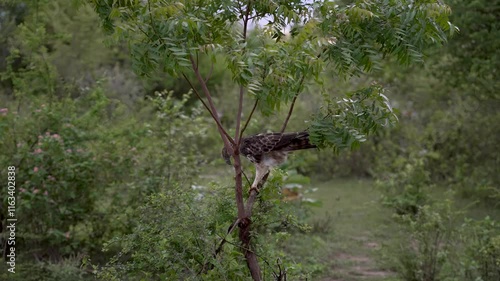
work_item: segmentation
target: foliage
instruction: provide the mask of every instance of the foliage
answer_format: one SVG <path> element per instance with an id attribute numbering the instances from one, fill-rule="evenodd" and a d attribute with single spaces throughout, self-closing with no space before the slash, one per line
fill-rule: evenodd
<path id="1" fill-rule="evenodd" d="M 446 49 L 444 50 L 447 54 L 447 58 L 442 66 L 440 76 L 442 76 L 447 84 L 460 91 L 468 94 L 479 100 L 498 100 L 500 97 L 497 92 L 500 87 L 499 80 L 495 78 L 495 74 L 500 65 L 500 57 L 497 51 L 500 43 L 499 36 L 499 24 L 497 19 L 500 14 L 498 7 L 500 3 L 498 0 L 491 1 L 483 0 L 472 1 L 456 0 L 446 1 L 452 8 L 454 12 L 452 16 L 453 22 L 460 27 L 460 35 L 450 41 Z"/>
<path id="2" fill-rule="evenodd" d="M 385 248 L 386 261 L 400 276 L 404 280 L 426 281 L 431 280 L 497 280 L 499 275 L 500 250 L 498 242 L 500 230 L 497 222 L 489 217 L 479 220 L 464 218 L 465 211 L 458 211 L 450 199 L 445 199 L 444 201 L 422 206 L 417 215 L 407 214 L 395 217 L 400 226 L 400 238 Z"/>
<path id="3" fill-rule="evenodd" d="M 191 183 L 199 171 L 199 164 L 204 163 L 205 159 L 202 152 L 198 147 L 209 139 L 205 134 L 206 119 L 201 116 L 199 108 L 193 107 L 189 113 L 185 107 L 190 95 L 185 95 L 182 101 L 174 99 L 172 93 L 161 92 L 151 99 L 151 106 L 145 106 L 142 112 L 138 113 L 137 119 L 129 117 L 123 118 L 125 113 L 118 109 L 115 116 L 111 121 L 114 125 L 113 130 L 103 126 L 99 131 L 98 138 L 93 144 L 102 172 L 97 174 L 99 181 L 106 184 L 97 204 L 94 215 L 96 219 L 92 230 L 94 234 L 101 237 L 102 241 L 106 241 L 118 235 L 130 233 L 136 225 L 137 219 L 137 209 L 145 203 L 148 196 L 155 193 L 163 191 L 171 185 Z M 101 246 L 95 243 L 96 251 L 100 251 Z"/>
<path id="4" fill-rule="evenodd" d="M 242 269 L 237 260 L 242 258 L 238 251 L 231 250 L 232 246 L 225 249 L 230 255 L 224 255 L 222 262 L 214 257 L 214 251 L 218 242 L 218 237 L 224 237 L 227 230 L 228 222 L 234 218 L 230 208 L 222 208 L 232 203 L 222 196 L 214 196 L 210 193 L 221 192 L 209 188 L 201 200 L 196 200 L 196 192 L 182 187 L 177 187 L 169 187 L 169 191 L 151 196 L 147 204 L 139 210 L 140 217 L 135 232 L 114 242 L 119 242 L 124 246 L 122 250 L 98 276 L 104 280 L 120 280 L 126 277 L 134 279 L 139 278 L 160 278 L 189 280 L 207 274 L 215 279 L 242 279 L 241 273 Z M 223 212 L 211 212 L 210 209 L 221 210 Z M 216 203 L 217 198 L 223 200 Z M 104 249 L 110 249 L 108 244 Z M 209 271 L 210 267 L 215 270 Z"/>
<path id="5" fill-rule="evenodd" d="M 401 224 L 402 238 L 392 250 L 388 253 L 397 272 L 403 280 L 412 281 L 423 281 L 440 280 L 450 272 L 443 273 L 443 268 L 445 264 L 450 262 L 451 252 L 454 246 L 455 232 L 457 231 L 455 226 L 458 214 L 453 208 L 451 200 L 445 200 L 444 202 L 433 205 L 428 205 L 422 206 L 417 215 L 408 214 L 398 217 L 398 220 Z"/>
<path id="6" fill-rule="evenodd" d="M 378 183 L 383 192 L 382 204 L 392 209 L 399 215 L 417 215 L 421 208 L 422 207 L 430 202 L 430 192 L 432 191 L 432 187 L 430 177 L 425 165 L 426 159 L 423 157 L 416 156 L 411 160 L 403 162 L 400 168 L 394 173 Z"/>
<path id="7" fill-rule="evenodd" d="M 18 199 L 18 219 L 27 222 L 20 225 L 19 234 L 26 255 L 57 261 L 74 254 L 99 252 L 102 242 L 117 234 L 129 233 L 135 224 L 135 210 L 142 202 L 141 198 L 159 190 L 160 183 L 164 181 L 181 182 L 191 180 L 197 172 L 196 165 L 203 159 L 197 146 L 206 141 L 204 119 L 196 106 L 186 109 L 189 94 L 179 101 L 172 98 L 172 93 L 161 93 L 151 101 L 154 106 L 143 106 L 136 119 L 132 117 L 124 103 L 109 98 L 103 87 L 81 88 L 67 81 L 65 90 L 54 88 L 58 81 L 56 67 L 46 57 L 47 53 L 43 33 L 33 33 L 33 29 L 20 27 L 17 36 L 32 38 L 22 42 L 32 55 L 30 65 L 22 69 L 8 68 L 2 75 L 13 82 L 14 97 L 0 111 L 0 146 L 5 153 L 0 156 L 0 167 L 4 168 L 13 164 L 17 167 Z M 10 60 L 25 60 L 25 54 L 18 49 L 12 49 Z M 42 83 L 36 79 L 47 77 Z"/>
<path id="8" fill-rule="evenodd" d="M 54 0 L 56 1 L 23 1 L 23 3 L 11 3 L 6 5 L 4 12 L 5 25 L 10 27 L 4 31 L 9 32 L 9 40 L 0 42 L 0 48 L 5 59 L 5 64 L 0 65 L 1 90 L 7 95 L 1 98 L 10 97 L 17 93 L 30 94 L 41 96 L 64 97 L 69 93 L 73 97 L 77 97 L 82 94 L 82 89 L 90 89 L 101 83 L 100 87 L 104 88 L 108 97 L 117 98 L 132 107 L 135 102 L 144 95 L 143 85 L 129 69 L 129 61 L 123 55 L 125 51 L 123 46 L 110 43 L 107 47 L 104 43 L 106 36 L 99 28 L 96 15 L 89 6 L 77 7 L 76 1 Z M 22 79 L 29 79 L 31 83 L 23 88 Z M 8 22 L 9 18 L 14 18 L 17 23 Z"/>
<path id="9" fill-rule="evenodd" d="M 45 254 L 48 249 L 55 247 L 52 251 L 56 258 L 61 254 L 71 253 L 70 243 L 71 227 L 88 219 L 97 197 L 96 183 L 93 175 L 97 172 L 96 167 L 96 161 L 93 154 L 85 143 L 89 136 L 84 130 L 87 121 L 97 117 L 96 113 L 103 104 L 97 103 L 90 111 L 88 115 L 80 116 L 73 115 L 78 105 L 68 99 L 59 103 L 47 104 L 35 102 L 30 106 L 22 106 L 18 112 L 10 112 L 0 118 L 0 126 L 2 130 L 0 145 L 5 152 L 0 159 L 0 166 L 4 168 L 10 165 L 16 166 L 17 170 L 18 213 L 19 219 L 25 221 L 20 227 L 19 233 L 23 233 L 22 237 L 32 249 L 36 249 L 33 254 L 38 255 L 38 251 Z M 96 92 L 91 97 L 97 100 L 100 93 Z M 41 215 L 45 220 L 37 220 Z"/>
<path id="10" fill-rule="evenodd" d="M 367 2 L 359 1 L 355 4 L 341 7 L 330 1 L 307 4 L 300 1 L 230 1 L 224 0 L 200 2 L 196 1 L 118 1 L 88 0 L 101 19 L 106 31 L 116 33 L 116 38 L 122 39 L 129 44 L 135 70 L 139 75 L 150 76 L 158 71 L 185 78 L 213 118 L 226 150 L 234 159 L 236 205 L 240 222 L 240 238 L 244 254 L 253 279 L 261 280 L 261 272 L 257 261 L 257 256 L 250 243 L 251 214 L 256 194 L 256 185 L 252 188 L 246 205 L 243 198 L 242 171 L 238 152 L 241 138 L 247 125 L 242 118 L 245 92 L 255 100 L 248 120 L 257 107 L 265 116 L 279 112 L 283 105 L 292 104 L 281 131 L 285 130 L 298 95 L 304 91 L 305 84 L 313 79 L 320 83 L 327 67 L 333 65 L 336 75 L 347 78 L 378 67 L 385 55 L 394 55 L 399 63 L 404 64 L 421 60 L 422 49 L 432 43 L 442 43 L 447 40 L 448 32 L 453 33 L 456 28 L 448 22 L 449 8 L 438 1 L 402 1 L 398 2 L 384 1 Z M 342 100 L 335 100 L 324 93 L 323 109 L 314 118 L 309 129 L 311 141 L 320 148 L 331 147 L 336 151 L 346 148 L 353 149 L 366 140 L 367 135 L 390 123 L 395 116 L 380 86 L 358 91 Z M 212 65 L 222 60 L 226 66 L 234 82 L 239 86 L 238 109 L 233 140 L 226 127 L 221 124 L 220 117 L 207 83 L 211 74 L 200 71 L 201 58 L 209 57 Z M 268 25 L 255 33 L 251 41 L 247 33 L 250 21 L 272 18 Z M 194 75 L 207 102 L 200 95 L 188 75 Z M 284 30 L 287 25 L 291 26 L 290 35 L 285 35 Z"/>
<path id="11" fill-rule="evenodd" d="M 464 254 L 459 257 L 459 262 L 456 263 L 454 268 L 458 274 L 461 280 L 480 280 L 489 281 L 498 280 L 500 277 L 500 228 L 499 222 L 487 217 L 482 220 L 476 221 L 467 218 L 461 228 L 461 238 L 463 245 Z"/>
<path id="12" fill-rule="evenodd" d="M 16 262 L 16 274 L 8 273 L 6 265 L 0 265 L 1 272 L 0 277 L 3 280 L 36 281 L 47 281 L 72 280 L 79 281 L 88 280 L 88 274 L 80 268 L 81 260 L 80 256 L 73 256 L 60 261 L 54 262 L 50 261 L 44 262 Z"/>
<path id="13" fill-rule="evenodd" d="M 164 186 L 163 191 L 150 196 L 146 205 L 140 207 L 138 223 L 131 234 L 113 239 L 105 245 L 105 250 L 113 249 L 115 243 L 121 245 L 122 250 L 98 273 L 98 277 L 104 280 L 115 280 L 144 278 L 151 279 L 163 278 L 189 280 L 245 280 L 246 275 L 242 266 L 244 257 L 241 253 L 234 233 L 228 234 L 228 226 L 232 225 L 236 216 L 234 204 L 230 195 L 231 189 L 212 183 L 206 186 L 196 186 L 176 185 Z M 283 179 L 283 174 L 278 174 L 270 179 L 255 209 L 254 220 L 256 227 L 254 236 L 260 246 L 258 250 L 261 258 L 271 261 L 279 257 L 283 262 L 283 268 L 292 268 L 293 263 L 280 246 L 285 243 L 293 230 L 306 231 L 307 227 L 297 219 L 296 214 L 301 208 L 282 201 L 282 196 L 279 192 Z M 305 270 L 296 270 L 295 274 L 303 274 Z M 218 248 L 225 238 L 224 248 Z M 263 243 L 272 239 L 273 243 Z"/>
<path id="14" fill-rule="evenodd" d="M 454 12 L 451 18 L 454 24 L 460 27 L 459 35 L 451 39 L 444 49 L 432 51 L 429 59 L 431 63 L 426 67 L 415 67 L 406 71 L 392 65 L 387 67 L 383 79 L 387 83 L 391 84 L 390 90 L 395 104 L 401 109 L 401 129 L 391 132 L 385 141 L 391 140 L 393 145 L 389 152 L 397 151 L 400 156 L 408 157 L 421 151 L 426 151 L 428 156 L 425 165 L 431 179 L 437 185 L 450 186 L 465 198 L 474 197 L 494 207 L 498 205 L 500 180 L 496 171 L 499 163 L 497 140 L 500 132 L 497 126 L 488 125 L 500 122 L 498 111 L 498 82 L 493 77 L 494 69 L 498 62 L 498 56 L 493 50 L 498 43 L 496 14 L 498 9 L 491 9 L 498 2 L 457 0 L 448 2 Z M 377 157 L 383 164 L 380 171 L 391 171 L 383 167 L 390 167 L 395 155 L 387 156 L 383 153 Z"/>
<path id="15" fill-rule="evenodd" d="M 331 2 L 319 2 L 310 6 L 299 1 L 273 2 L 259 2 L 247 8 L 252 20 L 273 17 L 273 21 L 259 33 L 255 43 L 238 40 L 246 37 L 246 26 L 243 31 L 237 29 L 239 20 L 245 19 L 243 8 L 246 4 L 238 1 L 212 1 L 205 3 L 204 8 L 200 10 L 196 1 L 176 2 L 153 1 L 143 2 L 112 2 L 95 0 L 90 1 L 102 20 L 106 30 L 115 32 L 120 38 L 124 38 L 130 45 L 136 71 L 145 76 L 158 69 L 179 75 L 198 71 L 198 54 L 208 55 L 213 63 L 222 57 L 231 73 L 234 81 L 247 89 L 249 93 L 259 100 L 259 109 L 267 115 L 280 109 L 282 104 L 290 102 L 304 87 L 304 82 L 312 78 L 318 80 L 328 63 L 332 62 L 339 75 L 348 77 L 364 70 L 370 70 L 382 60 L 383 56 L 393 54 L 404 64 L 421 59 L 420 49 L 431 42 L 437 43 L 446 41 L 446 31 L 454 32 L 456 28 L 447 21 L 450 8 L 435 1 L 418 2 L 408 6 L 405 0 L 395 3 L 385 1 L 365 2 L 360 1 L 354 5 L 340 7 Z M 321 145 L 338 146 L 336 139 L 345 140 L 346 127 L 340 132 L 330 125 L 327 130 L 314 130 L 313 136 Z M 388 103 L 375 103 L 376 107 L 365 107 L 367 112 L 388 110 Z M 326 114 L 339 110 L 335 101 L 331 101 Z M 282 30 L 288 24 L 292 24 L 291 36 L 286 37 Z M 373 118 L 377 125 L 386 124 L 386 119 Z M 359 133 L 354 136 L 357 142 L 365 139 Z M 326 116 L 320 115 L 314 119 L 319 123 Z M 342 126 L 351 125 L 352 119 L 347 119 Z M 378 98 L 366 94 L 361 99 Z"/>
<path id="16" fill-rule="evenodd" d="M 16 180 L 19 200 L 17 218 L 23 221 L 18 232 L 18 238 L 23 240 L 22 248 L 26 255 L 33 255 L 40 258 L 50 258 L 56 261 L 73 254 L 99 252 L 103 242 L 118 234 L 129 233 L 137 222 L 137 208 L 142 205 L 143 198 L 172 184 L 190 182 L 197 172 L 196 164 L 201 162 L 197 141 L 204 142 L 204 119 L 199 114 L 200 110 L 192 107 L 191 112 L 184 112 L 188 94 L 183 101 L 174 100 L 171 94 L 159 94 L 154 100 L 153 117 L 148 117 L 150 123 L 144 128 L 131 120 L 120 124 L 121 113 L 119 104 L 110 112 L 113 103 L 104 97 L 100 88 L 88 93 L 87 99 L 65 99 L 45 104 L 43 99 L 33 99 L 31 104 L 24 104 L 18 112 L 13 112 L 10 105 L 0 116 L 0 126 L 1 130 L 0 147 L 7 152 L 0 157 L 0 168 L 14 165 L 18 168 Z M 112 131 L 107 127 L 110 123 L 116 125 Z M 174 139 L 181 131 L 183 136 Z M 96 261 L 101 261 L 105 256 L 100 256 Z M 197 123 L 187 123 L 193 119 Z"/>
<path id="17" fill-rule="evenodd" d="M 361 142 L 365 142 L 368 135 L 378 130 L 383 126 L 388 126 L 397 119 L 393 112 L 388 100 L 386 96 L 382 93 L 383 89 L 379 86 L 374 86 L 369 88 L 361 90 L 351 94 L 339 101 L 327 103 L 324 112 L 319 113 L 312 124 L 310 129 L 312 142 L 317 144 L 321 148 L 327 146 L 332 146 L 335 151 L 347 148 L 352 150 L 359 147 Z"/>

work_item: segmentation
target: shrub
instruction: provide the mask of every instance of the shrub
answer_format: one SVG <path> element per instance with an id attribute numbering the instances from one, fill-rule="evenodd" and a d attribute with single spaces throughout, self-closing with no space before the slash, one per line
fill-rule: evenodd
<path id="1" fill-rule="evenodd" d="M 105 250 L 121 248 L 120 252 L 97 274 L 101 280 L 148 279 L 186 280 L 245 280 L 246 276 L 244 257 L 239 248 L 237 229 L 228 235 L 228 228 L 234 223 L 236 216 L 232 188 L 215 184 L 190 188 L 184 184 L 170 183 L 169 187 L 164 180 L 161 192 L 149 196 L 146 204 L 138 209 L 138 223 L 131 234 L 118 236 L 106 243 Z M 300 204 L 283 201 L 280 192 L 284 174 L 276 171 L 268 181 L 255 205 L 253 217 L 254 230 L 252 234 L 259 258 L 264 259 L 267 265 L 264 272 L 275 269 L 270 264 L 279 258 L 281 269 L 294 268 L 290 274 L 300 275 L 304 273 L 304 269 L 293 262 L 281 248 L 294 231 L 306 231 L 310 229 L 296 216 L 304 213 Z"/>
<path id="2" fill-rule="evenodd" d="M 382 203 L 386 206 L 394 209 L 397 214 L 402 215 L 410 214 L 411 215 L 416 215 L 422 206 L 429 202 L 430 199 L 429 194 L 431 183 L 429 173 L 426 169 L 424 158 L 418 157 L 417 158 L 408 160 L 404 163 L 401 170 L 389 176 L 387 180 L 378 182 L 378 186 L 380 186 L 383 192 Z"/>
<path id="3" fill-rule="evenodd" d="M 422 206 L 417 215 L 407 214 L 396 217 L 400 224 L 401 240 L 396 243 L 392 247 L 388 254 L 390 257 L 393 267 L 403 280 L 408 281 L 428 281 L 441 280 L 444 275 L 442 269 L 449 261 L 450 253 L 453 249 L 454 245 L 456 230 L 455 225 L 458 213 L 452 209 L 452 205 L 450 200 L 445 200 L 444 202 L 433 205 L 426 205 Z"/>
<path id="4" fill-rule="evenodd" d="M 467 219 L 461 227 L 461 239 L 463 254 L 459 256 L 459 262 L 455 263 L 455 272 L 459 273 L 460 280 L 469 281 L 478 280 L 487 281 L 500 280 L 500 224 L 487 216 L 485 219 L 477 221 Z"/>
<path id="5" fill-rule="evenodd" d="M 97 196 L 97 185 L 95 181 L 96 163 L 94 156 L 85 143 L 87 135 L 78 122 L 80 117 L 70 113 L 76 106 L 75 102 L 68 100 L 46 104 L 36 101 L 20 108 L 19 112 L 13 112 L 0 117 L 0 127 L 3 131 L 0 135 L 0 147 L 4 152 L 0 158 L 0 168 L 5 171 L 7 166 L 16 166 L 17 199 L 17 219 L 23 222 L 19 224 L 18 237 L 23 240 L 25 249 L 39 257 L 52 258 L 58 259 L 62 255 L 70 253 L 77 246 L 71 238 L 75 235 L 72 230 L 73 226 L 88 219 Z"/>

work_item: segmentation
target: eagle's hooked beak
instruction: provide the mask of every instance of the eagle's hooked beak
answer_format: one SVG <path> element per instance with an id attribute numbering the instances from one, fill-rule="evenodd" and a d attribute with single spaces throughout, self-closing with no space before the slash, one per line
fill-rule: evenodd
<path id="1" fill-rule="evenodd" d="M 228 165 L 232 165 L 231 158 L 228 152 L 227 151 L 226 147 L 223 147 L 222 152 L 222 154 L 221 152 L 223 158 Z"/>

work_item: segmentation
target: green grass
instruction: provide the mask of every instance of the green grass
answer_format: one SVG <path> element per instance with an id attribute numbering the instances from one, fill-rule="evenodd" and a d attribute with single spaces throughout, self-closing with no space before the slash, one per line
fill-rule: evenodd
<path id="1" fill-rule="evenodd" d="M 296 236 L 292 245 L 288 246 L 288 252 L 299 257 L 304 257 L 305 267 L 311 267 L 312 280 L 333 281 L 345 281 L 366 280 L 370 281 L 393 280 L 400 280 L 395 272 L 383 265 L 389 260 L 384 255 L 390 247 L 398 244 L 402 234 L 392 215 L 392 209 L 384 208 L 380 203 L 381 191 L 377 189 L 373 181 L 354 179 L 336 179 L 324 182 L 314 182 L 310 185 L 319 189 L 307 196 L 322 201 L 321 207 L 315 207 L 309 221 L 313 228 L 311 233 Z M 456 209 L 465 211 L 465 216 L 477 219 L 483 219 L 486 215 L 497 221 L 500 217 L 500 210 L 479 204 L 474 204 L 474 200 L 454 195 L 453 200 Z M 432 191 L 432 199 L 439 201 L 449 197 L 445 188 L 437 188 Z"/>
<path id="2" fill-rule="evenodd" d="M 379 258 L 379 250 L 382 244 L 395 238 L 395 232 L 396 226 L 391 219 L 391 211 L 381 207 L 378 201 L 380 193 L 369 180 L 344 179 L 337 179 L 325 182 L 311 184 L 319 189 L 308 197 L 322 201 L 321 207 L 315 207 L 309 223 L 314 227 L 312 232 L 294 239 L 294 245 L 289 246 L 289 251 L 293 254 L 308 257 L 310 263 L 314 262 L 325 265 L 321 268 L 321 273 L 316 274 L 314 280 L 334 280 L 338 281 L 365 280 L 389 280 L 395 275 L 376 262 Z"/>

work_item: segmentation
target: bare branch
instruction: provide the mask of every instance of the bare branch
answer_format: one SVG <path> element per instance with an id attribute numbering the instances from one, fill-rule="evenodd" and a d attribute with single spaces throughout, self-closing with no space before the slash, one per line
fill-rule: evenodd
<path id="1" fill-rule="evenodd" d="M 217 124 L 217 127 L 224 143 L 227 149 L 232 149 L 231 142 L 234 146 L 235 142 L 227 133 L 220 122 L 220 117 L 219 119 L 218 113 L 212 99 L 210 92 L 199 71 L 198 66 L 195 62 L 193 57 L 194 56 L 190 55 L 190 59 L 193 69 L 198 81 L 201 85 L 203 91 L 207 99 L 212 116 Z"/>
<path id="2" fill-rule="evenodd" d="M 220 122 L 218 118 L 216 118 L 216 117 L 208 106 L 202 98 L 199 93 L 194 86 L 187 76 L 184 74 L 186 73 L 182 73 L 182 74 L 184 78 L 188 83 L 204 106 L 210 114 L 211 116 L 217 124 L 218 126 L 222 128 L 222 124 L 220 124 Z M 234 142 L 224 129 L 223 131 L 228 139 L 233 145 L 234 143 Z"/>
<path id="3" fill-rule="evenodd" d="M 226 234 L 222 239 L 214 254 L 214 258 L 218 257 L 217 256 L 222 250 L 223 245 L 227 242 L 226 237 L 229 236 L 238 225 L 238 224 L 240 221 L 240 219 L 236 219 L 231 225 L 228 229 L 228 230 Z"/>
<path id="4" fill-rule="evenodd" d="M 290 118 L 293 112 L 294 106 L 298 96 L 300 94 L 300 90 L 302 87 L 305 77 L 305 75 L 303 75 L 299 83 L 299 85 L 296 93 L 292 101 L 288 114 L 280 131 L 282 133 L 284 132 L 286 128 Z"/>
<path id="5" fill-rule="evenodd" d="M 240 155 L 238 151 L 234 154 L 233 159 L 234 159 L 235 181 L 235 194 L 238 212 L 238 218 L 240 219 L 244 219 L 246 214 L 245 213 L 245 206 L 244 206 L 242 186 L 243 186 L 242 177 L 242 168 Z"/>
<path id="6" fill-rule="evenodd" d="M 259 99 L 256 99 L 256 100 L 252 109 L 249 116 L 248 117 L 240 133 L 240 138 L 241 140 L 242 136 L 248 125 L 257 106 L 258 104 Z"/>
<path id="7" fill-rule="evenodd" d="M 296 94 L 293 99 L 287 116 L 284 122 L 280 131 L 282 133 L 284 132 L 287 126 L 289 120 L 293 111 L 294 107 L 294 105 L 298 96 L 298 94 Z"/>
<path id="8" fill-rule="evenodd" d="M 242 85 L 241 84 L 239 91 L 239 95 L 238 110 L 236 122 L 235 138 L 235 142 L 237 145 L 236 149 L 239 149 L 241 135 L 240 132 L 240 128 L 242 116 L 243 109 L 244 89 Z"/>

